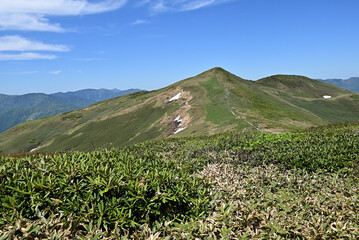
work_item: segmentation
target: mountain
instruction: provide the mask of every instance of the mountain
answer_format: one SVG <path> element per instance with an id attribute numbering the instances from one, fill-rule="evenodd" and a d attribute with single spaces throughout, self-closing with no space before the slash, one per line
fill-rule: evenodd
<path id="1" fill-rule="evenodd" d="M 0 94 L 0 133 L 22 122 L 46 117 L 66 112 L 85 107 L 97 102 L 111 98 L 116 97 L 141 90 L 133 89 L 122 91 L 116 89 L 112 90 L 101 89 L 97 90 L 93 89 L 87 89 L 74 92 L 60 93 L 50 94 L 36 93 L 14 96 Z"/>
<path id="2" fill-rule="evenodd" d="M 350 78 L 345 80 L 341 79 L 330 79 L 324 80 L 318 79 L 321 81 L 335 85 L 340 87 L 343 88 L 347 89 L 351 91 L 359 93 L 359 77 L 352 77 Z"/>
<path id="3" fill-rule="evenodd" d="M 50 152 L 79 150 L 88 151 L 110 145 L 121 146 L 132 144 L 151 139 L 158 139 L 181 136 L 194 136 L 215 134 L 230 130 L 245 129 L 256 131 L 287 132 L 322 124 L 342 122 L 359 122 L 359 94 L 325 83 L 302 76 L 277 75 L 254 81 L 246 80 L 236 76 L 220 68 L 214 68 L 198 75 L 181 81 L 161 89 L 148 92 L 138 92 L 113 99 L 106 100 L 81 109 L 47 118 L 23 123 L 1 134 L 0 148 L 5 154 L 17 152 L 46 151 Z"/>
<path id="4" fill-rule="evenodd" d="M 94 100 L 92 101 L 97 102 L 109 99 L 136 92 L 140 91 L 142 90 L 136 89 L 121 90 L 115 89 L 110 90 L 106 89 L 86 89 L 82 90 L 78 90 L 80 91 L 62 93 L 62 92 L 51 94 L 53 96 L 65 98 L 77 98 L 89 100 Z"/>

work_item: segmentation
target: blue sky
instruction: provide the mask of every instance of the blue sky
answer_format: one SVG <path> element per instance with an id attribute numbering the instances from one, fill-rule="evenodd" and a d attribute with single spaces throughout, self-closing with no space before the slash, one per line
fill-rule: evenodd
<path id="1" fill-rule="evenodd" d="M 354 0 L 181 0 L 32 0 L 0 0 L 0 94 L 22 94 L 32 92 L 43 92 L 48 93 L 77 90 L 87 88 L 116 88 L 120 89 L 137 88 L 150 90 L 157 89 L 217 66 L 221 67 L 243 78 L 253 80 L 276 74 L 294 74 L 303 75 L 313 78 L 347 78 L 359 75 L 359 21 L 358 17 L 359 1 Z"/>

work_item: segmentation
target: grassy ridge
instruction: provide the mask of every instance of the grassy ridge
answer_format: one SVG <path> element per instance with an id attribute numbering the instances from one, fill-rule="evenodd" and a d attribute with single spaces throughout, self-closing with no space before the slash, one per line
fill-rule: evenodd
<path id="1" fill-rule="evenodd" d="M 23 123 L 12 129 L 6 132 L 2 133 L 0 148 L 4 153 L 27 152 L 42 145 L 45 151 L 85 150 L 87 151 L 102 147 L 110 143 L 122 145 L 142 131 L 145 133 L 149 130 L 155 133 L 145 136 L 140 136 L 136 142 L 152 139 L 158 137 L 163 134 L 162 130 L 158 135 L 158 129 L 147 129 L 153 124 L 164 114 L 164 109 L 158 107 L 154 109 L 149 109 L 153 105 L 149 105 L 142 107 L 138 107 L 138 111 L 130 113 L 119 114 L 114 118 L 108 116 L 114 114 L 120 113 L 125 110 L 141 103 L 149 98 L 154 96 L 154 92 L 139 92 L 118 98 L 97 103 L 87 108 L 43 119 Z M 27 139 L 36 139 L 35 143 L 29 143 Z M 175 106 L 170 106 L 166 111 L 171 112 Z M 147 117 L 149 111 L 154 113 L 150 114 L 152 118 Z M 132 131 L 125 132 L 130 127 Z M 133 121 L 133 117 L 137 119 L 137 122 Z M 133 126 L 136 122 L 139 125 Z M 102 134 L 101 138 L 98 134 Z M 104 134 L 104 129 L 107 134 Z M 128 125 L 128 128 L 124 127 Z M 135 132 L 133 128 L 136 128 Z"/>
<path id="2" fill-rule="evenodd" d="M 206 137 L 185 138 L 151 141 L 122 148 L 105 149 L 88 153 L 79 152 L 58 154 L 40 154 L 0 158 L 0 234 L 5 237 L 13 236 L 29 238 L 43 237 L 91 239 L 98 237 L 146 238 L 171 236 L 178 239 L 211 238 L 312 238 L 331 239 L 340 238 L 355 239 L 359 234 L 359 178 L 358 148 L 359 144 L 359 125 L 326 126 L 289 134 L 273 135 L 268 133 L 232 132 Z"/>
<path id="3" fill-rule="evenodd" d="M 153 103 L 144 106 L 135 111 L 101 121 L 94 122 L 87 124 L 79 129 L 68 134 L 58 136 L 49 147 L 46 148 L 46 151 L 57 151 L 57 149 L 90 151 L 108 144 L 111 143 L 117 146 L 129 145 L 161 136 L 168 130 L 168 126 L 162 125 L 160 123 L 164 114 L 172 114 L 179 106 L 175 103 L 166 108 L 160 107 L 155 107 Z M 152 124 L 156 126 L 150 128 Z"/>
<path id="4" fill-rule="evenodd" d="M 91 151 L 112 143 L 117 147 L 134 144 L 146 140 L 174 137 L 187 137 L 222 133 L 230 130 L 251 129 L 258 127 L 264 131 L 281 133 L 303 129 L 313 126 L 332 123 L 349 122 L 355 123 L 359 121 L 359 114 L 358 95 L 347 90 L 325 83 L 300 76 L 277 75 L 256 81 L 245 80 L 230 73 L 220 68 L 214 68 L 194 77 L 186 79 L 159 90 L 148 92 L 140 92 L 101 102 L 76 111 L 48 118 L 23 123 L 5 132 L 0 135 L 0 151 L 6 154 L 21 152 L 28 152 L 34 149 L 38 151 Z M 173 121 L 179 115 L 183 120 L 184 130 L 173 136 L 177 129 Z M 168 100 L 179 93 L 183 93 L 178 100 L 170 102 Z M 324 99 L 323 95 L 331 95 L 332 99 Z"/>

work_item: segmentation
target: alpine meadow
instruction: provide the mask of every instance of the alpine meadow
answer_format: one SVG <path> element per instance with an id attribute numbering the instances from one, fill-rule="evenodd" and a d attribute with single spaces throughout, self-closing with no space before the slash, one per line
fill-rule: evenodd
<path id="1" fill-rule="evenodd" d="M 220 68 L 215 68 L 156 91 L 135 93 L 97 103 L 88 107 L 59 115 L 23 123 L 1 134 L 1 148 L 4 154 L 1 158 L 1 232 L 5 238 L 18 236 L 23 238 L 84 239 L 148 239 L 240 238 L 245 239 L 288 238 L 355 239 L 359 233 L 358 215 L 359 207 L 358 157 L 359 135 L 359 95 L 332 85 L 300 76 L 276 75 L 256 81 L 244 80 Z"/>
<path id="2" fill-rule="evenodd" d="M 313 240 L 359 240 L 359 35 L 358 0 L 303 0 L 299 1 L 275 0 L 0 0 L 0 240 L 141 240 Z"/>
<path id="3" fill-rule="evenodd" d="M 277 75 L 254 81 L 244 80 L 220 68 L 214 68 L 196 76 L 179 82 L 159 90 L 148 92 L 139 92 L 97 103 L 88 107 L 51 117 L 23 123 L 1 134 L 0 150 L 5 154 L 34 151 L 58 152 L 63 151 L 90 151 L 111 145 L 122 146 L 138 143 L 142 141 L 172 137 L 188 137 L 214 134 L 237 129 L 244 129 L 277 133 L 282 133 L 306 128 L 317 125 L 345 122 L 359 122 L 359 94 L 325 83 L 300 76 Z M 330 95 L 330 99 L 323 98 Z"/>

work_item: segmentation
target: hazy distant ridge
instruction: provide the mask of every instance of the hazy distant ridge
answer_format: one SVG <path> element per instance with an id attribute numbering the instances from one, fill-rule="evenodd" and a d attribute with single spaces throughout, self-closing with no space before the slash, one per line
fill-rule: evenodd
<path id="1" fill-rule="evenodd" d="M 49 94 L 52 96 L 66 98 L 79 98 L 81 99 L 92 100 L 96 102 L 105 100 L 116 97 L 136 92 L 141 91 L 140 89 L 131 89 L 125 90 L 111 89 L 113 90 L 105 89 L 85 89 L 81 90 L 72 92 L 57 92 L 59 93 Z"/>
<path id="2" fill-rule="evenodd" d="M 8 95 L 0 94 L 0 133 L 22 122 L 33 120 L 58 114 L 74 110 L 88 106 L 94 103 L 112 98 L 122 96 L 130 93 L 142 91 L 138 89 L 129 89 L 124 91 L 116 89 L 111 90 L 105 89 L 86 89 L 77 91 L 64 93 L 60 92 L 52 94 L 36 93 L 32 93 L 21 95 Z"/>
<path id="3" fill-rule="evenodd" d="M 359 93 L 359 77 L 352 77 L 348 79 L 325 79 L 327 80 L 317 79 L 323 82 L 329 83 L 349 90 L 352 91 Z"/>

